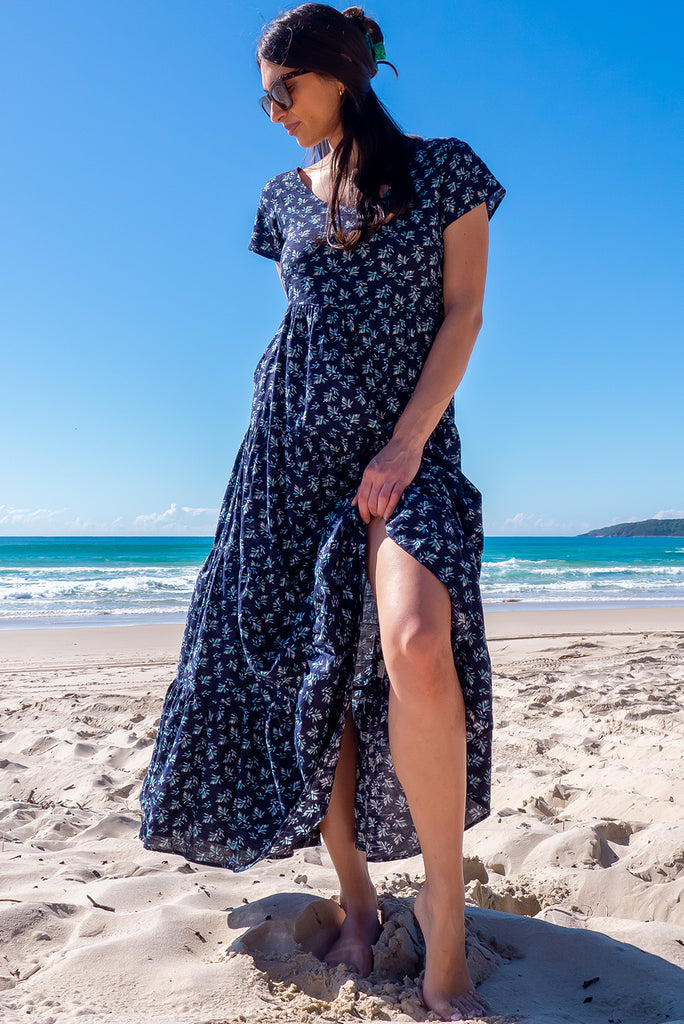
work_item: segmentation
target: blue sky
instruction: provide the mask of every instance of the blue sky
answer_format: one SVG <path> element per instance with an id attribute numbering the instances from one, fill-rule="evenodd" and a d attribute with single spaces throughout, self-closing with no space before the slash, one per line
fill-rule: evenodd
<path id="1" fill-rule="evenodd" d="M 246 250 L 261 187 L 272 174 L 308 162 L 310 155 L 257 108 L 262 85 L 253 55 L 260 28 L 289 4 L 176 0 L 68 0 L 3 0 L 0 12 L 0 285 L 2 364 L 0 534 L 212 534 L 230 470 L 249 418 L 253 369 L 282 318 L 286 300 L 273 263 Z M 613 522 L 670 514 L 684 516 L 682 290 L 684 221 L 681 36 L 684 14 L 681 3 L 543 3 L 440 0 L 421 7 L 397 0 L 364 8 L 383 28 L 387 53 L 400 75 L 381 65 L 373 87 L 405 131 L 424 136 L 456 136 L 469 142 L 509 191 L 492 220 L 485 322 L 455 402 L 465 473 L 482 491 L 486 531 L 492 535 L 572 534 Z"/>

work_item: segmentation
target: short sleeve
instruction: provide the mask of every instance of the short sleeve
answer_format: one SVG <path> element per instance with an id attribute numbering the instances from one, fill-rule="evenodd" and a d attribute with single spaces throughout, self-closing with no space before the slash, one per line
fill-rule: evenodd
<path id="1" fill-rule="evenodd" d="M 443 141 L 443 152 L 441 160 L 440 197 L 440 221 L 442 232 L 452 221 L 485 202 L 489 220 L 507 192 L 482 160 L 465 141 L 455 138 L 447 138 Z"/>
<path id="2" fill-rule="evenodd" d="M 278 190 L 277 182 L 271 178 L 263 188 L 258 205 L 251 237 L 247 247 L 251 251 L 279 262 L 283 245 L 283 238 L 276 209 Z"/>

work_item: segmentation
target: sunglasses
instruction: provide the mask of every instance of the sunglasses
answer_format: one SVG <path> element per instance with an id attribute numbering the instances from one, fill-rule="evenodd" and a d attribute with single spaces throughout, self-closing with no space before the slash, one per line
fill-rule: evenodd
<path id="1" fill-rule="evenodd" d="M 269 89 L 259 100 L 260 106 L 269 117 L 271 116 L 271 104 L 274 103 L 283 110 L 291 109 L 292 103 L 292 99 L 288 88 L 285 82 L 288 79 L 311 72 L 305 70 L 297 70 L 278 77 L 273 83 Z"/>

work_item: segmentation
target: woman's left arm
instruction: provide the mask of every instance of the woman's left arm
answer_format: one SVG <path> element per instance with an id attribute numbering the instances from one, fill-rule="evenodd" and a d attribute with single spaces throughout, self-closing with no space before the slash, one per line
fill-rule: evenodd
<path id="1" fill-rule="evenodd" d="M 444 246 L 443 291 L 445 316 L 428 354 L 411 397 L 395 425 L 391 439 L 367 465 L 352 504 L 357 504 L 363 521 L 368 524 L 372 516 L 382 516 L 386 519 L 392 514 L 405 488 L 417 474 L 426 442 L 441 418 L 465 373 L 481 324 L 488 255 L 488 218 L 486 205 L 482 203 L 449 224 L 443 232 Z"/>

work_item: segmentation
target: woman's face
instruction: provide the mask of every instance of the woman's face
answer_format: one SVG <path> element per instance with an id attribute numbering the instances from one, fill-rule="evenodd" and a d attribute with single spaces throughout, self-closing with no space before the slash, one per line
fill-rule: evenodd
<path id="1" fill-rule="evenodd" d="M 314 71 L 289 79 L 285 82 L 292 100 L 292 106 L 287 110 L 283 110 L 275 103 L 271 104 L 271 120 L 275 123 L 281 123 L 303 148 L 312 148 L 326 138 L 333 147 L 341 136 L 340 111 L 343 98 L 340 94 L 342 83 L 331 77 L 325 77 Z M 263 59 L 260 66 L 263 87 L 266 92 L 279 76 L 298 69 L 275 64 Z"/>

